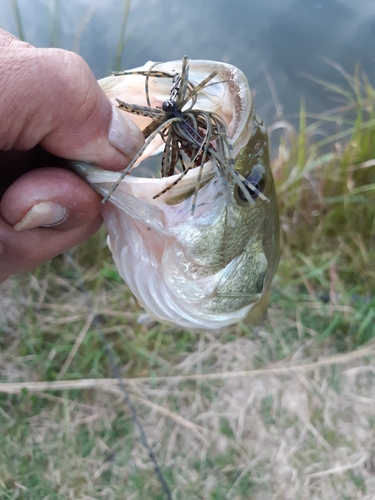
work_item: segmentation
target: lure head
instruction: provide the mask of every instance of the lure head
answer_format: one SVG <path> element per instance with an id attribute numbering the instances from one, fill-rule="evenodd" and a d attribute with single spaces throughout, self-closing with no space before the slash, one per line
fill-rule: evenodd
<path id="1" fill-rule="evenodd" d="M 172 115 L 175 109 L 175 102 L 174 102 L 170 99 L 168 99 L 164 101 L 162 105 L 162 110 L 168 114 L 168 115 Z"/>
<path id="2" fill-rule="evenodd" d="M 144 307 L 157 319 L 188 328 L 206 328 L 217 329 L 243 319 L 260 300 L 266 296 L 277 267 L 279 256 L 279 225 L 277 200 L 271 169 L 266 129 L 255 113 L 248 83 L 243 74 L 234 66 L 208 61 L 190 61 L 189 82 L 196 86 L 209 75 L 216 71 L 214 80 L 198 94 L 194 107 L 208 113 L 215 113 L 225 122 L 230 144 L 234 173 L 228 176 L 216 167 L 214 155 L 204 165 L 191 169 L 180 180 L 178 175 L 155 179 L 126 176 L 112 195 L 103 212 L 109 235 L 110 246 L 120 273 Z M 99 82 L 112 101 L 119 98 L 138 105 L 145 105 L 145 75 L 151 66 L 161 72 L 175 74 L 181 69 L 181 61 L 155 65 L 151 62 L 129 74 L 109 77 Z M 106 195 L 119 174 L 92 168 L 82 164 L 75 164 L 75 168 L 102 194 Z M 161 109 L 170 96 L 171 81 L 166 78 L 149 77 L 147 91 L 152 108 Z M 159 136 L 145 151 L 141 160 L 165 145 Z M 150 117 L 128 114 L 143 128 L 150 126 Z M 194 215 L 190 215 L 192 199 L 200 175 L 200 185 Z M 218 150 L 218 141 L 212 146 Z"/>

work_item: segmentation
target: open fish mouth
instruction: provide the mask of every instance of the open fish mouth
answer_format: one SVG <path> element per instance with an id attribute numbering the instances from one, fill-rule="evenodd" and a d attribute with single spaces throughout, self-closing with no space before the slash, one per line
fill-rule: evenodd
<path id="1" fill-rule="evenodd" d="M 122 176 L 78 162 L 72 162 L 73 168 L 91 184 L 106 200 L 103 213 L 109 236 L 109 244 L 120 274 L 146 310 L 156 319 L 187 328 L 217 329 L 242 320 L 267 292 L 277 268 L 279 253 L 279 227 L 277 201 L 270 165 L 267 133 L 261 121 L 255 114 L 250 90 L 245 76 L 234 66 L 210 61 L 188 61 L 185 57 L 182 62 L 148 63 L 143 67 L 102 79 L 99 83 L 111 101 L 129 115 L 144 131 L 146 144 Z M 130 174 L 146 157 L 163 150 L 160 178 L 138 178 Z"/>

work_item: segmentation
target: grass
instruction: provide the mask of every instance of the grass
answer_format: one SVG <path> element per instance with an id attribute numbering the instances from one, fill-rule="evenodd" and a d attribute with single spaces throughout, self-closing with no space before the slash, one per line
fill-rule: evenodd
<path id="1" fill-rule="evenodd" d="M 359 71 L 352 77 L 338 67 L 346 81 L 343 86 L 322 82 L 339 100 L 335 109 L 323 115 L 313 115 L 301 104 L 299 131 L 283 121 L 270 128 L 284 130 L 273 166 L 281 212 L 282 259 L 273 286 L 268 319 L 256 333 L 245 321 L 218 333 L 185 331 L 143 321 L 141 308 L 120 279 L 106 247 L 104 230 L 72 253 L 81 271 L 72 267 L 68 256 L 60 256 L 31 274 L 10 279 L 0 287 L 0 499 L 165 499 L 112 373 L 80 283 L 88 288 L 96 314 L 103 324 L 103 334 L 112 347 L 131 396 L 174 499 L 374 499 L 375 484 L 375 386 L 374 382 L 375 320 L 374 222 L 375 152 L 374 89 Z M 59 2 L 55 2 L 55 13 L 59 13 Z"/>
<path id="2" fill-rule="evenodd" d="M 18 37 L 19 39 L 24 41 L 25 39 L 24 31 L 23 26 L 20 9 L 17 0 L 12 0 L 11 4 L 17 29 Z"/>
<path id="3" fill-rule="evenodd" d="M 106 247 L 103 230 L 89 242 L 74 250 L 74 257 L 83 272 L 77 273 L 64 255 L 29 275 L 12 278 L 2 286 L 2 310 L 0 410 L 0 498 L 97 498 L 162 499 L 163 494 L 113 376 L 79 283 L 83 281 L 93 297 L 96 314 L 104 324 L 103 333 L 113 348 L 133 401 L 175 499 L 195 498 L 214 499 L 314 499 L 371 498 L 375 487 L 374 380 L 373 356 L 375 348 L 374 245 L 374 213 L 372 206 L 375 162 L 371 105 L 372 88 L 357 74 L 355 98 L 327 116 L 325 122 L 339 123 L 341 137 L 322 152 L 314 141 L 316 128 L 324 126 L 324 117 L 310 117 L 302 106 L 300 132 L 295 134 L 289 126 L 273 165 L 281 209 L 283 255 L 274 284 L 268 320 L 256 334 L 244 321 L 219 333 L 185 331 L 139 321 L 143 312 L 118 276 Z M 342 131 L 352 121 L 349 140 Z"/>
<path id="4" fill-rule="evenodd" d="M 131 2 L 131 0 L 125 0 L 123 9 L 123 13 L 119 37 L 117 47 L 116 54 L 116 58 L 114 68 L 115 71 L 121 71 L 122 67 L 122 61 L 124 50 L 126 45 L 125 36 L 126 30 L 126 26 L 128 21 L 129 13 Z"/>

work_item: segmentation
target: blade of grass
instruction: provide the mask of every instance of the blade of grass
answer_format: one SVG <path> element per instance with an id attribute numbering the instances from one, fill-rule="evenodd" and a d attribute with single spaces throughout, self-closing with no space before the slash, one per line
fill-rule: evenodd
<path id="1" fill-rule="evenodd" d="M 49 24 L 50 46 L 57 48 L 61 47 L 61 13 L 60 0 L 51 0 L 49 12 L 50 21 Z"/>
<path id="2" fill-rule="evenodd" d="M 18 38 L 24 42 L 25 38 L 23 26 L 20 9 L 19 10 L 18 0 L 12 0 L 12 7 L 17 27 Z"/>
<path id="3" fill-rule="evenodd" d="M 114 68 L 115 66 L 115 71 L 120 71 L 123 53 L 126 45 L 125 41 L 125 37 L 126 27 L 129 15 L 131 0 L 125 0 L 124 3 L 123 13 L 118 42 L 117 46 L 115 63 Z"/>
<path id="4" fill-rule="evenodd" d="M 299 171 L 303 170 L 306 163 L 306 120 L 305 103 L 302 99 L 300 106 L 300 122 L 299 126 L 298 145 L 298 158 L 297 162 Z"/>

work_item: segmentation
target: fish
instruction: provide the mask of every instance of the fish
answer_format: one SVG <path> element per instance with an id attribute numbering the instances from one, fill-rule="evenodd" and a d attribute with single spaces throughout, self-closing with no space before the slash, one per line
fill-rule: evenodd
<path id="1" fill-rule="evenodd" d="M 163 63 L 148 62 L 144 66 L 99 80 L 100 86 L 114 105 L 119 107 L 151 138 L 123 174 L 107 171 L 83 162 L 71 162 L 73 169 L 104 197 L 103 216 L 108 233 L 108 242 L 119 273 L 146 311 L 156 320 L 183 328 L 217 330 L 251 317 L 263 319 L 268 302 L 270 286 L 279 262 L 279 215 L 277 198 L 270 163 L 269 144 L 266 127 L 255 111 L 252 95 L 245 75 L 237 68 L 228 63 L 185 59 Z M 163 151 L 163 168 L 161 177 L 138 177 L 131 174 L 148 157 Z M 179 120 L 182 137 L 176 137 L 176 128 L 169 132 L 168 116 L 159 112 L 171 98 L 174 105 L 180 99 Z M 194 96 L 184 103 L 181 97 L 172 96 L 177 83 Z M 217 116 L 218 123 L 224 123 L 225 135 L 220 124 L 215 134 L 210 123 L 212 116 Z M 205 119 L 195 119 L 202 112 Z M 180 161 L 180 171 L 177 170 L 177 157 Z M 170 152 L 173 139 L 174 154 Z M 181 76 L 188 73 L 184 82 Z"/>

